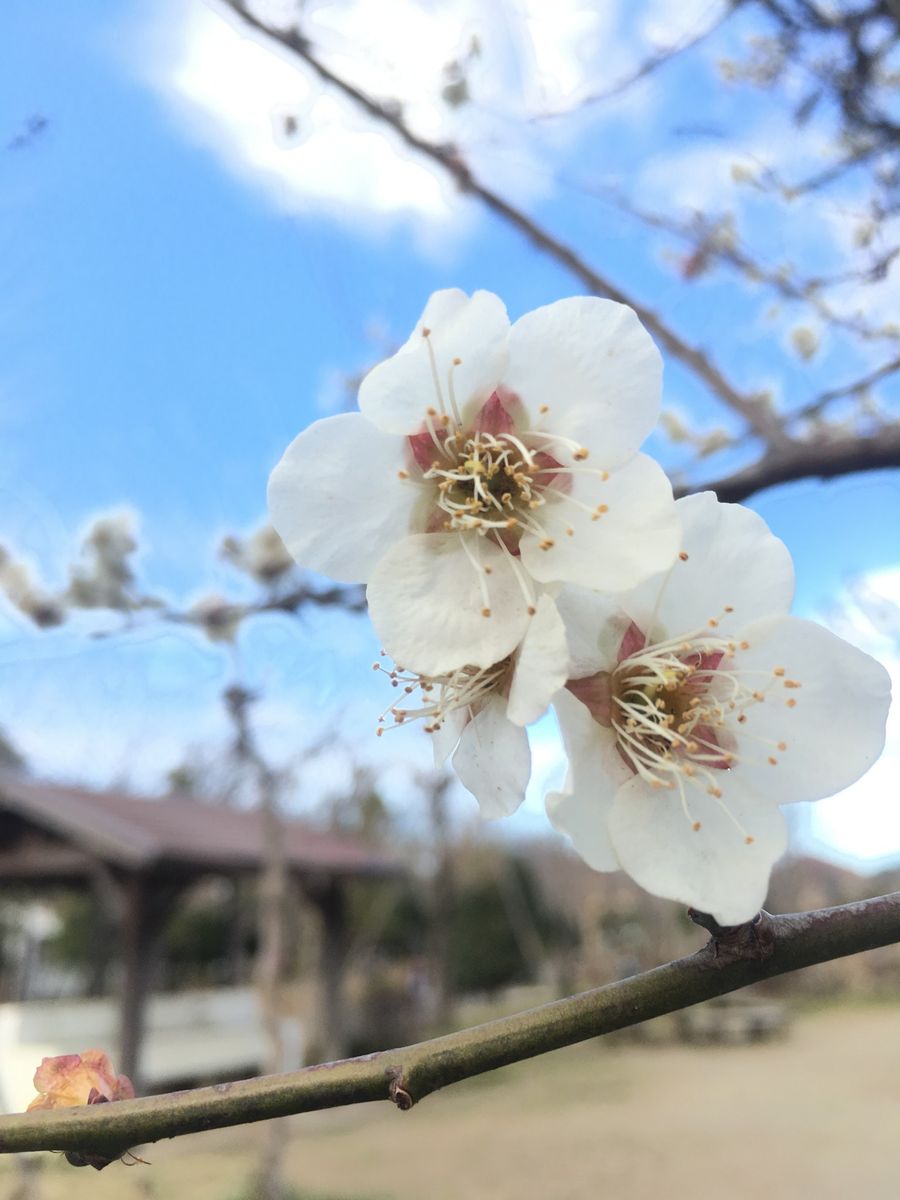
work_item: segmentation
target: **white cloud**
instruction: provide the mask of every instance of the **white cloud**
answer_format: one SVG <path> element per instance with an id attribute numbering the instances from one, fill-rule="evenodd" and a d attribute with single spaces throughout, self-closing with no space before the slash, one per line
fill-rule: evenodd
<path id="1" fill-rule="evenodd" d="M 154 82 L 174 105 L 193 138 L 212 147 L 239 177 L 259 188 L 283 211 L 362 209 L 375 216 L 398 212 L 447 221 L 451 213 L 451 199 L 435 174 L 368 122 L 345 100 L 323 89 L 310 75 L 266 46 L 246 35 L 208 6 L 192 0 L 166 14 L 171 23 L 167 53 L 148 65 Z M 298 135 L 288 144 L 277 136 L 276 121 L 290 111 L 298 123 Z"/>
<path id="2" fill-rule="evenodd" d="M 463 232 L 473 215 L 443 172 L 407 149 L 398 137 L 276 47 L 251 36 L 221 8 L 201 0 L 159 0 L 150 19 L 133 25 L 125 38 L 133 69 L 164 97 L 183 132 L 218 155 L 230 171 L 286 213 L 317 211 L 377 229 L 388 219 L 411 221 L 425 248 L 434 250 L 434 230 Z M 524 122 L 523 114 L 569 102 L 597 79 L 598 63 L 608 74 L 616 69 L 613 31 L 619 4 L 598 5 L 581 0 L 536 0 L 488 5 L 462 0 L 434 6 L 411 0 L 344 0 L 340 3 L 311 0 L 303 6 L 303 27 L 324 62 L 375 98 L 400 102 L 408 125 L 432 140 L 463 145 L 468 163 L 496 189 L 525 203 L 548 193 L 553 183 L 546 159 L 566 143 L 558 125 L 548 132 Z M 473 101 L 453 109 L 440 98 L 448 63 L 466 59 Z M 296 131 L 285 137 L 283 119 L 287 113 L 296 121 Z"/>

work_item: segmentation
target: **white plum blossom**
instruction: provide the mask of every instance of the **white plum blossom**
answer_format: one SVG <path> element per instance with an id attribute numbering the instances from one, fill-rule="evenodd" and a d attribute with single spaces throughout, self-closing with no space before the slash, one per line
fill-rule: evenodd
<path id="1" fill-rule="evenodd" d="M 607 300 L 577 296 L 537 309 L 510 325 L 503 303 L 490 292 L 449 289 L 433 294 L 407 343 L 365 377 L 359 392 L 360 412 L 318 420 L 295 439 L 271 475 L 269 501 L 273 524 L 298 563 L 344 582 L 365 582 L 373 625 L 391 657 L 431 676 L 502 662 L 522 642 L 544 585 L 570 582 L 614 592 L 626 591 L 671 564 L 678 546 L 678 528 L 670 485 L 658 464 L 637 451 L 659 417 L 661 356 L 631 309 Z"/>
<path id="2" fill-rule="evenodd" d="M 569 684 L 554 700 L 571 766 L 564 790 L 547 798 L 551 819 L 593 868 L 603 871 L 623 869 L 647 890 L 712 914 L 724 926 L 753 918 L 764 900 L 771 868 L 788 844 L 781 803 L 822 799 L 850 785 L 872 765 L 882 750 L 891 683 L 882 665 L 815 623 L 788 615 L 793 593 L 793 567 L 787 550 L 754 512 L 740 506 L 720 504 L 710 492 L 678 501 L 683 530 L 683 552 L 671 569 L 623 597 L 604 597 L 576 588 L 564 589 L 557 602 L 565 623 L 572 664 Z"/>
<path id="3" fill-rule="evenodd" d="M 478 799 L 482 815 L 490 819 L 509 815 L 521 805 L 530 776 L 531 758 L 526 726 L 539 719 L 546 711 L 553 696 L 565 685 L 567 676 L 567 654 L 564 625 L 551 598 L 545 594 L 538 599 L 535 614 L 519 647 L 503 660 L 484 668 L 468 665 L 438 677 L 424 677 L 399 668 L 389 671 L 379 663 L 373 665 L 390 676 L 393 686 L 402 689 L 402 698 L 382 715 L 378 732 L 420 719 L 433 739 L 435 763 L 440 768 L 452 753 L 452 766 L 463 785 Z"/>

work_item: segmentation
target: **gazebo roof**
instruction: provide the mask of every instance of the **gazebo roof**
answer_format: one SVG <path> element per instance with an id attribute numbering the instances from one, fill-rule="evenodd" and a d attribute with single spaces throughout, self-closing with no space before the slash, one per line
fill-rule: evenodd
<path id="1" fill-rule="evenodd" d="M 101 792 L 41 782 L 11 771 L 0 771 L 0 879 L 68 880 L 87 873 L 96 860 L 127 871 L 189 873 L 251 871 L 260 867 L 263 859 L 263 830 L 259 813 L 174 794 L 160 799 L 141 798 L 114 791 Z M 289 869 L 307 875 L 389 875 L 400 871 L 398 862 L 357 838 L 319 830 L 292 818 L 284 819 L 284 846 Z"/>

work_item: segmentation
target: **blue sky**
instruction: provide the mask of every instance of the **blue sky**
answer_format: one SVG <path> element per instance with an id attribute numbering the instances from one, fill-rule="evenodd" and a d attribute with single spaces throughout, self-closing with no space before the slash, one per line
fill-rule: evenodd
<path id="1" fill-rule="evenodd" d="M 341 375 L 364 367 L 407 332 L 432 289 L 488 287 L 504 297 L 513 316 L 579 289 L 561 268 L 541 257 L 299 74 L 245 42 L 202 2 L 99 0 L 46 7 L 8 0 L 4 20 L 10 56 L 0 76 L 0 146 L 13 142 L 38 113 L 48 126 L 22 146 L 0 153 L 0 540 L 28 557 L 51 584 L 59 584 L 85 523 L 98 512 L 126 507 L 141 515 L 143 578 L 174 601 L 239 585 L 214 554 L 222 533 L 249 530 L 263 518 L 267 474 L 295 432 L 339 401 Z M 798 211 L 775 223 L 752 193 L 731 198 L 728 163 L 755 160 L 769 144 L 788 162 L 812 156 L 768 96 L 721 87 L 715 57 L 735 50 L 749 28 L 727 28 L 715 46 L 612 105 L 565 120 L 522 122 L 521 113 L 568 105 L 589 78 L 617 78 L 644 54 L 659 29 L 700 27 L 716 4 L 558 4 L 546 37 L 546 4 L 498 5 L 482 30 L 470 108 L 451 114 L 438 101 L 440 64 L 470 39 L 477 5 L 430 6 L 400 0 L 381 11 L 396 60 L 369 42 L 371 18 L 359 3 L 309 6 L 331 60 L 377 90 L 384 70 L 420 129 L 460 137 L 478 171 L 702 342 L 748 387 L 777 381 L 777 402 L 788 407 L 865 369 L 873 352 L 827 333 L 813 364 L 785 350 L 796 313 L 769 314 L 760 290 L 721 273 L 686 288 L 659 243 L 584 189 L 630 180 L 650 205 L 729 201 L 773 262 L 785 254 L 826 267 L 839 261 L 858 200 L 851 189 L 824 218 L 829 240 Z M 152 628 L 110 643 L 65 632 L 35 636 L 14 613 L 0 613 L 0 720 L 42 771 L 100 782 L 116 777 L 151 787 L 186 748 L 221 738 L 217 694 L 234 669 L 227 655 L 178 630 Z M 393 765 L 397 779 L 423 756 L 420 741 L 404 730 L 386 751 L 373 749 L 379 689 L 367 667 L 375 648 L 365 622 L 313 615 L 300 630 L 287 620 L 263 621 L 241 636 L 240 670 L 267 693 L 259 715 L 275 754 L 288 758 L 326 723 L 337 722 L 365 758 Z M 806 482 L 772 490 L 752 502 L 794 553 L 798 575 L 797 612 L 823 611 L 849 577 L 900 566 L 900 477 L 887 472 L 823 485 Z M 885 809 L 858 816 L 847 806 L 822 834 L 848 852 L 900 851 L 900 821 Z M 667 362 L 667 401 L 705 428 L 722 422 L 721 411 L 675 362 Z M 737 131 L 734 150 L 723 155 L 721 137 L 694 142 L 676 130 L 700 108 L 710 124 Z M 303 136 L 298 147 L 280 147 L 270 134 L 272 109 L 283 105 L 300 111 Z M 324 763 L 309 790 L 320 791 L 342 777 L 337 760 Z M 681 452 L 657 437 L 651 446 L 667 466 L 677 466 Z M 709 464 L 712 473 L 740 459 L 730 453 Z"/>

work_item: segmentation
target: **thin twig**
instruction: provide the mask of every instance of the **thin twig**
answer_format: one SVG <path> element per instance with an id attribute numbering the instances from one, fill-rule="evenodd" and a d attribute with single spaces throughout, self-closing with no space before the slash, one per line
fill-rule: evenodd
<path id="1" fill-rule="evenodd" d="M 787 414 L 789 420 L 793 421 L 816 416 L 834 400 L 861 393 L 876 383 L 900 371 L 900 355 L 883 364 L 868 374 L 838 387 L 822 392 L 813 400 L 798 410 Z"/>
<path id="2" fill-rule="evenodd" d="M 530 119 L 536 121 L 567 116 L 586 107 L 605 102 L 622 94 L 637 83 L 645 79 L 680 56 L 695 48 L 714 34 L 736 10 L 736 5 L 726 0 L 724 8 L 713 20 L 693 35 L 685 34 L 678 40 L 657 50 L 646 57 L 632 72 L 605 88 L 591 92 L 568 107 L 535 113 Z"/>
<path id="3" fill-rule="evenodd" d="M 306 64 L 325 82 L 338 90 L 369 115 L 393 130 L 406 145 L 438 165 L 453 178 L 460 191 L 476 197 L 485 207 L 521 233 L 536 247 L 554 259 L 574 275 L 591 292 L 631 306 L 651 334 L 729 407 L 743 417 L 768 444 L 777 445 L 783 440 L 783 430 L 756 395 L 739 391 L 704 351 L 688 343 L 658 315 L 588 264 L 574 249 L 551 234 L 527 214 L 513 205 L 476 178 L 455 145 L 435 143 L 413 132 L 407 124 L 398 105 L 380 102 L 327 67 L 315 54 L 309 40 L 295 29 L 280 29 L 268 25 L 248 10 L 242 0 L 222 0 L 223 4 L 237 15 L 244 25 L 287 49 Z"/>
<path id="4" fill-rule="evenodd" d="M 755 259 L 737 243 L 716 240 L 717 229 L 715 219 L 699 213 L 689 220 L 651 211 L 637 205 L 617 187 L 588 183 L 574 179 L 563 179 L 567 186 L 610 203 L 623 213 L 649 227 L 667 232 L 691 245 L 695 250 L 689 261 L 693 267 L 692 276 L 711 262 L 726 264 L 739 272 L 744 278 L 764 284 L 786 299 L 806 304 L 825 321 L 868 341 L 883 340 L 898 342 L 900 331 L 889 325 L 879 327 L 870 325 L 861 318 L 842 314 L 835 310 L 822 294 L 823 289 L 851 283 L 871 284 L 883 281 L 895 259 L 900 255 L 900 246 L 893 246 L 868 265 L 833 276 L 807 279 L 792 277 L 779 268 L 767 265 Z"/>
<path id="5" fill-rule="evenodd" d="M 130 1146 L 205 1130 L 375 1100 L 389 1100 L 403 1110 L 441 1088 L 458 1081 L 666 1014 L 784 973 L 900 941 L 900 892 L 840 907 L 784 916 L 761 915 L 747 925 L 721 931 L 699 952 L 645 973 L 522 1013 L 415 1045 L 288 1073 L 142 1099 L 0 1117 L 0 1154 L 39 1150 L 61 1150 L 113 1160 Z"/>

